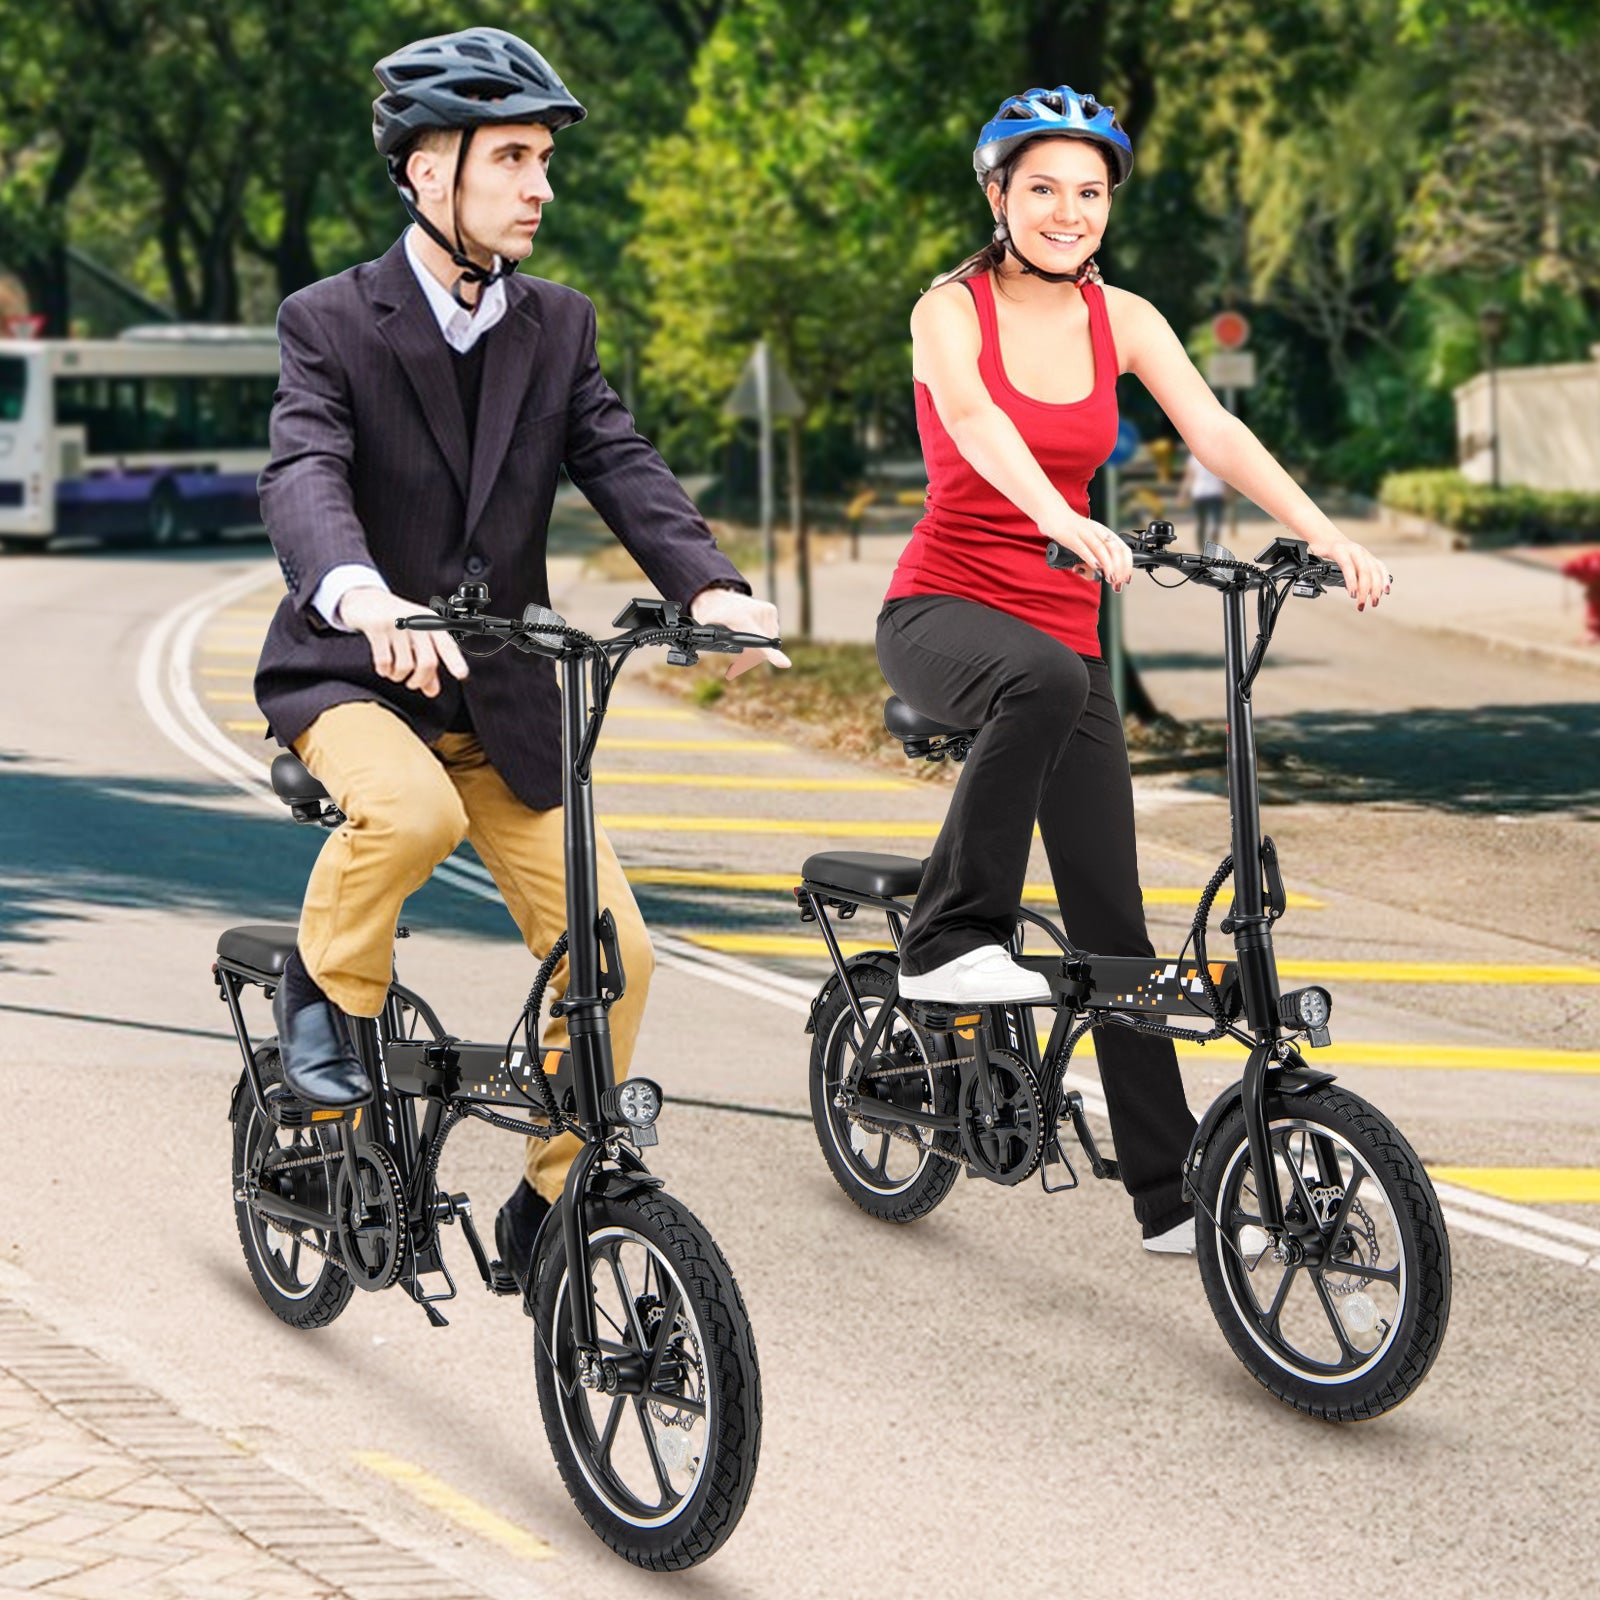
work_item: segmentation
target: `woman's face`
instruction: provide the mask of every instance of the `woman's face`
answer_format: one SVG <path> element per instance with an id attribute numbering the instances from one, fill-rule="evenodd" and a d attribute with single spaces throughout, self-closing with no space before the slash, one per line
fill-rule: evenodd
<path id="1" fill-rule="evenodd" d="M 1026 143 L 1017 159 L 1005 194 L 993 181 L 986 190 L 997 220 L 1003 216 L 1017 251 L 1044 272 L 1072 272 L 1096 252 L 1105 232 L 1111 199 L 1107 158 L 1097 144 L 1079 137 L 1039 138 Z"/>

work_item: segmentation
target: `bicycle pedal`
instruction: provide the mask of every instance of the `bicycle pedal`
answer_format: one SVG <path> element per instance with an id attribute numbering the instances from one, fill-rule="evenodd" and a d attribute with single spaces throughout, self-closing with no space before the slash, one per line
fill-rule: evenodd
<path id="1" fill-rule="evenodd" d="M 491 1263 L 487 1286 L 492 1294 L 502 1296 L 522 1295 L 523 1291 L 512 1273 L 499 1260 Z"/>
<path id="2" fill-rule="evenodd" d="M 282 1082 L 269 1085 L 264 1092 L 264 1101 L 268 1115 L 278 1126 L 289 1129 L 297 1129 L 316 1124 L 337 1122 L 344 1119 L 344 1110 L 315 1107 L 300 1099 Z"/>

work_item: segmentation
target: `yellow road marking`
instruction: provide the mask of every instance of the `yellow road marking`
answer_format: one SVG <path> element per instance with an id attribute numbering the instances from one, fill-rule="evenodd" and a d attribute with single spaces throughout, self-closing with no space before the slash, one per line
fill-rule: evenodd
<path id="1" fill-rule="evenodd" d="M 783 742 L 768 740 L 657 739 L 645 737 L 621 736 L 607 739 L 605 743 L 608 750 L 718 752 L 729 751 L 771 753 L 788 753 L 792 747 Z"/>
<path id="2" fill-rule="evenodd" d="M 607 720 L 622 719 L 685 723 L 697 721 L 697 713 L 691 710 L 676 708 L 626 707 L 612 707 L 607 714 Z"/>
<path id="3" fill-rule="evenodd" d="M 255 705 L 253 692 L 246 691 L 224 690 L 209 690 L 205 690 L 205 698 L 209 701 L 221 703 L 234 703 Z"/>
<path id="4" fill-rule="evenodd" d="M 1463 984 L 1571 985 L 1600 983 L 1600 971 L 1584 968 L 1521 966 L 1499 966 L 1441 963 L 1317 962 L 1284 962 L 1279 963 L 1280 977 L 1318 977 L 1356 982 Z M 806 935 L 707 934 L 684 934 L 692 942 L 724 953 L 775 956 L 827 955 L 818 938 Z M 840 941 L 841 952 L 848 954 L 885 947 L 886 938 L 873 941 Z"/>
<path id="5" fill-rule="evenodd" d="M 1555 986 L 1569 985 L 1588 986 L 1600 984 L 1600 969 L 1571 966 L 1551 966 L 1500 964 L 1402 962 L 1385 963 L 1342 961 L 1280 961 L 1277 966 L 1281 977 L 1297 979 L 1346 979 L 1352 981 L 1419 984 L 1516 985 Z"/>
<path id="6" fill-rule="evenodd" d="M 549 1559 L 556 1554 L 553 1546 L 465 1496 L 413 1464 L 378 1451 L 354 1452 L 354 1459 L 369 1470 L 390 1480 L 416 1499 L 438 1511 L 465 1528 L 491 1540 L 521 1558 L 536 1561 Z"/>
<path id="7" fill-rule="evenodd" d="M 199 672 L 201 676 L 210 677 L 239 678 L 253 678 L 255 674 L 253 668 L 200 667 Z"/>
<path id="8" fill-rule="evenodd" d="M 245 649 L 229 647 L 214 648 L 208 647 L 199 651 L 202 658 L 210 660 L 220 660 L 234 658 L 258 659 L 260 653 L 260 649 Z"/>
<path id="9" fill-rule="evenodd" d="M 726 774 L 681 774 L 612 769 L 601 769 L 596 771 L 596 778 L 610 784 L 628 786 L 675 786 L 730 790 L 743 790 L 884 792 L 905 790 L 911 786 L 904 781 L 888 779 L 828 779 Z"/>
<path id="10" fill-rule="evenodd" d="M 935 838 L 939 830 L 939 822 L 843 821 L 827 819 L 769 819 L 734 816 L 707 816 L 613 813 L 600 816 L 598 820 L 607 829 L 676 832 L 809 835 L 814 837 L 869 838 Z"/>
<path id="11" fill-rule="evenodd" d="M 1499 1071 L 1536 1074 L 1600 1076 L 1600 1052 L 1507 1047 L 1481 1047 L 1335 1040 L 1331 1046 L 1319 1051 L 1303 1050 L 1304 1058 L 1312 1066 L 1406 1070 Z M 1193 1065 L 1229 1059 L 1242 1064 L 1247 1052 L 1236 1040 L 1225 1038 L 1203 1046 L 1178 1044 L 1179 1060 Z M 1092 1034 L 1074 1050 L 1074 1062 L 1094 1057 Z M 1038 1031 L 1041 1050 L 1049 1037 L 1047 1030 Z M 1176 1016 L 1170 1020 L 1186 1026 L 1184 1018 Z M 1197 1015 L 1191 1021 L 1198 1027 L 1204 1020 Z"/>
<path id="12" fill-rule="evenodd" d="M 1600 1204 L 1600 1168 L 1535 1168 L 1491 1167 L 1485 1168 L 1440 1166 L 1428 1168 L 1430 1175 L 1438 1181 L 1454 1184 L 1514 1202 L 1556 1204 Z"/>
<path id="13" fill-rule="evenodd" d="M 268 727 L 266 720 L 226 720 L 223 724 L 224 728 L 231 732 L 251 734 L 266 734 Z"/>

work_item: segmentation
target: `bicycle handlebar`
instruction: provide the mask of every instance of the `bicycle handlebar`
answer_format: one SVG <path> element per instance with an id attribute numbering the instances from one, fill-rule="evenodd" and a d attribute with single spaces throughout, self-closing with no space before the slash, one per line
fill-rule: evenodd
<path id="1" fill-rule="evenodd" d="M 1344 575 L 1335 563 L 1312 556 L 1305 541 L 1279 536 L 1251 562 L 1242 561 L 1216 546 L 1208 545 L 1204 553 L 1180 552 L 1168 549 L 1176 535 L 1170 523 L 1155 520 L 1146 528 L 1118 535 L 1132 550 L 1134 567 L 1148 570 L 1164 568 L 1180 572 L 1185 578 L 1219 588 L 1239 587 L 1257 588 L 1289 578 L 1293 593 L 1312 598 L 1328 587 L 1344 587 Z M 1046 548 L 1046 563 L 1054 569 L 1069 569 L 1083 563 L 1082 555 L 1051 540 Z"/>
<path id="2" fill-rule="evenodd" d="M 608 639 L 597 639 L 565 622 L 556 612 L 535 603 L 527 607 L 521 620 L 486 615 L 476 608 L 487 596 L 479 585 L 465 585 L 448 601 L 436 596 L 429 602 L 435 614 L 398 617 L 396 627 L 411 631 L 449 631 L 454 637 L 481 636 L 499 639 L 527 653 L 557 659 L 576 654 L 596 653 L 609 656 L 623 650 L 648 645 L 664 645 L 685 654 L 687 665 L 698 652 L 737 653 L 747 648 L 781 648 L 781 639 L 734 631 L 719 624 L 702 624 L 681 617 L 678 603 L 654 599 L 635 599 L 615 620 L 615 626 L 631 620 L 635 625 Z"/>

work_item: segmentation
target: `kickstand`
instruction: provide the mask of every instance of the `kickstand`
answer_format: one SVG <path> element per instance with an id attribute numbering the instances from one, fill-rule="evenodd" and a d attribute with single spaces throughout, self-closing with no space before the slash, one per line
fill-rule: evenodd
<path id="1" fill-rule="evenodd" d="M 1101 1155 L 1088 1124 L 1081 1094 L 1075 1090 L 1067 1092 L 1063 1102 L 1063 1107 L 1069 1115 L 1075 1134 L 1090 1164 L 1091 1171 L 1097 1179 L 1114 1180 L 1119 1177 L 1118 1162 Z"/>
<path id="2" fill-rule="evenodd" d="M 1045 1193 L 1050 1194 L 1067 1191 L 1079 1187 L 1079 1181 L 1075 1170 L 1067 1156 L 1059 1132 L 1053 1137 L 1040 1167 L 1041 1184 Z M 1057 1164 L 1065 1166 L 1070 1181 L 1062 1183 L 1051 1183 L 1049 1176 L 1050 1167 Z"/>

